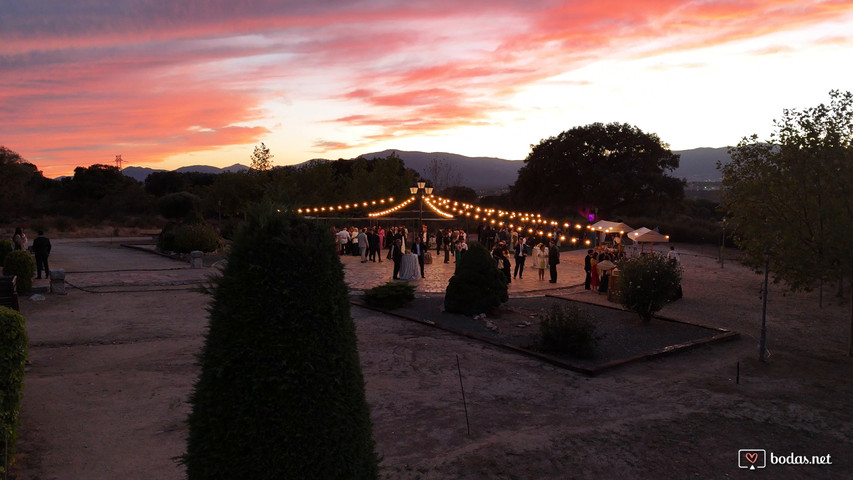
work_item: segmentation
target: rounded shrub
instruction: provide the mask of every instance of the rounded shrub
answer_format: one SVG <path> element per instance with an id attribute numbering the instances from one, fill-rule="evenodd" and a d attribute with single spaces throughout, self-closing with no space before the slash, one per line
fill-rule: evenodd
<path id="1" fill-rule="evenodd" d="M 28 340 L 23 316 L 14 310 L 0 306 L 0 393 L 0 434 L 8 440 L 9 454 L 13 452 L 17 437 L 17 429 L 19 422 L 19 414 L 25 367 L 28 351 Z M 0 464 L 0 472 L 7 473 L 3 471 L 4 467 Z"/>
<path id="2" fill-rule="evenodd" d="M 220 237 L 216 231 L 212 226 L 205 224 L 169 224 L 163 230 L 158 238 L 158 249 L 165 251 L 169 251 L 183 253 L 188 253 L 192 251 L 197 250 L 204 252 L 212 252 L 217 250 L 220 244 Z"/>
<path id="3" fill-rule="evenodd" d="M 6 255 L 3 261 L 3 275 L 12 276 L 17 276 L 16 283 L 18 293 L 23 294 L 27 293 L 31 290 L 34 276 L 36 272 L 36 266 L 35 261 L 31 254 L 24 250 L 14 250 Z"/>
<path id="4" fill-rule="evenodd" d="M 380 308 L 389 309 L 400 308 L 415 298 L 414 292 L 415 288 L 411 284 L 404 282 L 388 282 L 385 284 L 377 286 L 365 291 L 362 297 L 368 305 Z"/>
<path id="5" fill-rule="evenodd" d="M 647 324 L 655 314 L 676 297 L 681 283 L 682 267 L 677 262 L 666 259 L 663 255 L 649 254 L 621 261 L 619 265 L 620 272 L 618 286 L 620 293 L 622 305 L 629 310 L 637 313 Z"/>
<path id="6" fill-rule="evenodd" d="M 213 281 L 208 331 L 200 357 L 201 372 L 190 398 L 189 432 L 184 460 L 188 479 L 373 479 L 378 477 L 378 463 L 357 349 L 357 340 L 342 266 L 329 233 L 305 219 L 271 211 L 252 217 L 236 236 L 221 275 Z"/>
<path id="7" fill-rule="evenodd" d="M 596 335 L 596 325 L 593 316 L 586 310 L 576 305 L 559 305 L 553 304 L 551 309 L 539 315 L 540 325 L 540 344 L 541 350 L 547 353 L 562 354 L 580 358 L 588 358 L 594 356 L 599 339 Z"/>
<path id="8" fill-rule="evenodd" d="M 157 204 L 159 212 L 165 217 L 171 219 L 182 219 L 200 210 L 201 202 L 199 197 L 188 192 L 184 191 L 165 195 L 158 200 Z"/>
<path id="9" fill-rule="evenodd" d="M 462 255 L 456 267 L 456 271 L 450 279 L 446 290 L 444 302 L 445 311 L 452 313 L 459 313 L 467 315 L 474 315 L 491 311 L 508 300 L 508 286 L 504 274 L 498 269 L 494 260 L 486 247 L 477 242 L 470 244 L 468 251 Z"/>

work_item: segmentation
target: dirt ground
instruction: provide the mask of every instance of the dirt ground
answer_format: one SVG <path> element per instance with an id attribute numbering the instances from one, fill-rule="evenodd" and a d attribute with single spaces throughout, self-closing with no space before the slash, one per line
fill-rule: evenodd
<path id="1" fill-rule="evenodd" d="M 667 317 L 735 330 L 740 339 L 633 364 L 590 377 L 434 328 L 353 306 L 360 351 L 383 479 L 460 479 L 743 478 L 754 474 L 739 468 L 739 449 L 764 449 L 767 464 L 762 478 L 847 479 L 853 475 L 853 359 L 846 356 L 851 314 L 850 293 L 841 300 L 827 287 L 819 309 L 819 293 L 793 294 L 771 285 L 767 310 L 768 362 L 758 363 L 762 277 L 728 260 L 722 269 L 711 249 L 683 246 L 684 298 L 660 312 Z M 26 374 L 17 460 L 11 471 L 16 479 L 182 479 L 184 471 L 173 459 L 184 451 L 188 395 L 199 370 L 194 357 L 203 343 L 208 297 L 193 290 L 211 269 L 191 269 L 175 261 L 120 247 L 121 238 L 88 240 L 55 240 L 53 262 L 68 272 L 68 296 L 46 294 L 44 300 L 21 300 L 29 334 L 31 363 Z M 779 457 L 823 456 L 828 465 L 779 465 Z M 581 292 L 576 299 L 594 303 L 607 302 L 602 296 Z M 345 259 L 348 281 L 359 281 L 350 272 L 357 259 Z M 566 254 L 566 269 L 579 260 Z"/>

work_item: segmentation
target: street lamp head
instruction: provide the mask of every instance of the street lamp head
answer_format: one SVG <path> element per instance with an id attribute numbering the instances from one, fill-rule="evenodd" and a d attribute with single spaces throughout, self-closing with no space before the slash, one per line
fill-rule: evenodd
<path id="1" fill-rule="evenodd" d="M 415 186 L 411 187 L 410 186 L 410 191 L 413 195 L 418 193 L 418 187 L 413 187 Z"/>
<path id="2" fill-rule="evenodd" d="M 426 183 L 427 182 L 421 181 L 417 182 L 418 189 L 423 189 L 425 187 Z"/>
<path id="3" fill-rule="evenodd" d="M 426 187 L 424 190 L 427 195 L 431 195 L 433 191 L 433 187 Z"/>

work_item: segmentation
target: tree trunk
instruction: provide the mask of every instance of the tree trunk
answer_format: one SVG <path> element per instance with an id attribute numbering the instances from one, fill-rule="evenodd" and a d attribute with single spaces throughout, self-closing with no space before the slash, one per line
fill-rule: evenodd
<path id="1" fill-rule="evenodd" d="M 850 332 L 848 347 L 848 356 L 853 357 L 853 299 L 851 299 L 851 321 Z M 853 276 L 851 276 L 851 289 L 853 289 Z"/>

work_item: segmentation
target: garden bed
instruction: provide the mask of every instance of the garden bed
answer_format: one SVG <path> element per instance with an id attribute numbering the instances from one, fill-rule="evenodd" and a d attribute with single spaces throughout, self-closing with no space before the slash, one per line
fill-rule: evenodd
<path id="1" fill-rule="evenodd" d="M 374 309 L 405 319 L 429 325 L 464 336 L 537 358 L 560 367 L 590 375 L 631 362 L 673 353 L 704 344 L 734 339 L 738 334 L 728 330 L 659 317 L 655 317 L 649 324 L 644 324 L 635 313 L 616 308 L 584 303 L 564 296 L 542 296 L 534 297 L 511 298 L 497 311 L 480 318 L 444 312 L 442 297 L 417 298 L 402 308 L 391 310 Z M 584 359 L 543 353 L 537 350 L 539 335 L 539 313 L 549 310 L 553 304 L 565 304 L 569 302 L 579 304 L 591 314 L 596 325 L 596 333 L 600 338 L 595 356 Z M 355 305 L 371 308 L 358 299 L 353 299 Z"/>

